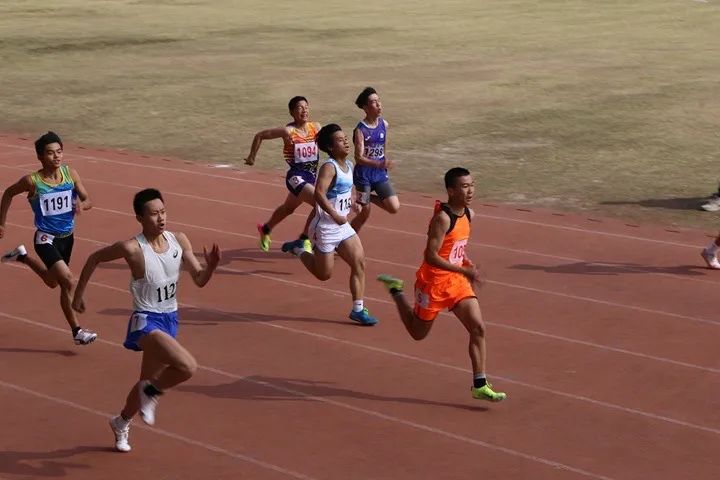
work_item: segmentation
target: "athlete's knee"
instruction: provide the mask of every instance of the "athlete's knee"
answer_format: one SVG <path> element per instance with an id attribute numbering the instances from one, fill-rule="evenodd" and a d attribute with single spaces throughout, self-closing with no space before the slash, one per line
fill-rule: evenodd
<path id="1" fill-rule="evenodd" d="M 193 356 L 189 355 L 177 363 L 176 369 L 182 373 L 186 380 L 191 378 L 196 372 L 198 367 L 197 362 Z"/>
<path id="2" fill-rule="evenodd" d="M 357 256 L 352 263 L 352 264 L 351 268 L 354 273 L 364 273 L 365 271 L 366 261 L 364 257 L 365 256 Z"/>
<path id="3" fill-rule="evenodd" d="M 485 329 L 483 324 L 478 322 L 479 323 L 474 323 L 468 327 L 468 332 L 471 339 L 480 339 L 485 337 Z"/>
<path id="4" fill-rule="evenodd" d="M 395 214 L 399 212 L 400 206 L 399 202 L 389 202 L 386 206 L 386 210 L 388 213 Z"/>
<path id="5" fill-rule="evenodd" d="M 318 271 L 320 272 L 315 272 L 315 276 L 318 280 L 322 281 L 326 281 L 330 279 L 332 275 L 332 271 Z"/>
<path id="6" fill-rule="evenodd" d="M 72 292 L 76 286 L 77 282 L 72 273 L 68 272 L 63 274 L 58 277 L 57 281 L 59 285 L 63 291 Z"/>

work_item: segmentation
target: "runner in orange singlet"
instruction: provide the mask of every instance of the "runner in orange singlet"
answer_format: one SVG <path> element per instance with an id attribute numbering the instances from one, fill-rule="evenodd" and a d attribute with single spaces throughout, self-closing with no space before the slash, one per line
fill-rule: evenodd
<path id="1" fill-rule="evenodd" d="M 406 329 L 415 340 L 421 340 L 428 335 L 436 317 L 444 309 L 452 311 L 469 333 L 469 350 L 473 373 L 473 384 L 471 391 L 473 398 L 497 402 L 505 399 L 507 394 L 493 390 L 485 375 L 486 358 L 485 329 L 478 300 L 472 285 L 481 283 L 478 269 L 466 256 L 466 248 L 470 235 L 471 220 L 474 214 L 469 208 L 474 192 L 474 183 L 469 171 L 456 166 L 445 174 L 445 184 L 448 195 L 448 203 L 437 203 L 428 231 L 428 238 L 423 262 L 416 274 L 415 293 L 415 307 L 411 306 L 403 292 L 404 281 L 387 275 L 377 277 L 391 293 Z"/>
<path id="2" fill-rule="evenodd" d="M 307 236 L 309 224 L 314 215 L 315 210 L 314 191 L 319 156 L 319 152 L 316 141 L 316 137 L 321 127 L 320 123 L 309 121 L 309 114 L 310 108 L 306 97 L 296 96 L 289 101 L 288 107 L 293 121 L 285 126 L 262 130 L 255 135 L 250 152 L 244 161 L 248 165 L 254 165 L 256 155 L 263 140 L 282 138 L 284 142 L 283 156 L 289 167 L 286 177 L 286 185 L 289 192 L 283 204 L 276 208 L 268 221 L 257 226 L 260 237 L 260 248 L 264 251 L 268 251 L 270 246 L 270 234 L 273 228 L 288 216 L 292 214 L 302 203 L 306 203 L 313 207 L 308 217 L 303 231 L 300 237 L 310 249 L 310 242 Z"/>

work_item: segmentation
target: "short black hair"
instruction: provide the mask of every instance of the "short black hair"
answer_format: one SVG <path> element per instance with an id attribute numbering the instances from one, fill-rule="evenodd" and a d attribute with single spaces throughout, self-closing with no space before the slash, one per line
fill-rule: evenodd
<path id="1" fill-rule="evenodd" d="M 292 111 L 296 107 L 299 102 L 304 101 L 308 103 L 307 99 L 303 96 L 295 96 L 290 99 L 288 106 L 289 111 Z"/>
<path id="2" fill-rule="evenodd" d="M 337 124 L 332 123 L 326 125 L 321 128 L 317 135 L 317 140 L 318 148 L 322 151 L 330 155 L 329 149 L 332 144 L 332 138 L 335 132 L 342 131 L 342 128 Z"/>
<path id="3" fill-rule="evenodd" d="M 133 208 L 136 215 L 142 216 L 144 212 L 144 205 L 148 202 L 156 199 L 160 199 L 164 204 L 164 200 L 160 191 L 154 188 L 147 188 L 136 193 L 133 200 Z"/>
<path id="4" fill-rule="evenodd" d="M 356 106 L 361 109 L 367 105 L 369 97 L 373 94 L 377 94 L 377 91 L 372 87 L 368 86 L 359 94 L 355 101 Z"/>
<path id="5" fill-rule="evenodd" d="M 449 170 L 445 173 L 444 180 L 446 188 L 454 188 L 456 185 L 457 179 L 461 177 L 470 175 L 470 171 L 465 168 L 461 167 L 454 167 Z"/>
<path id="6" fill-rule="evenodd" d="M 41 157 L 44 153 L 45 147 L 50 144 L 55 143 L 59 143 L 62 149 L 63 147 L 63 143 L 59 136 L 55 132 L 49 131 L 48 132 L 39 137 L 35 142 L 35 150 L 38 157 Z"/>

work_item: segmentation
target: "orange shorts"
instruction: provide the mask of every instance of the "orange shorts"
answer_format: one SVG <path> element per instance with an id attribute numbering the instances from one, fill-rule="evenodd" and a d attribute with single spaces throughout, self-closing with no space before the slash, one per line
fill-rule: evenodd
<path id="1" fill-rule="evenodd" d="M 475 298 L 476 295 L 469 280 L 465 277 L 459 274 L 453 275 L 439 282 L 427 282 L 417 279 L 415 285 L 415 299 L 414 312 L 417 317 L 426 321 L 433 321 L 443 309 L 451 310 L 461 301 L 467 298 Z"/>

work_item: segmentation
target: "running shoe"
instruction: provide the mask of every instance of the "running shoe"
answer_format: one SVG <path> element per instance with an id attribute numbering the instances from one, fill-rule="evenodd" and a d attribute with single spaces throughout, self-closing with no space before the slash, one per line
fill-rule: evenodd
<path id="1" fill-rule="evenodd" d="M 720 262 L 716 256 L 716 255 L 710 252 L 706 249 L 703 249 L 701 253 L 702 258 L 704 259 L 707 265 L 711 269 L 720 269 Z"/>
<path id="2" fill-rule="evenodd" d="M 149 381 L 145 380 L 139 383 L 138 388 L 140 399 L 140 408 L 139 412 L 142 419 L 145 423 L 152 426 L 155 422 L 155 413 L 158 403 L 157 395 L 149 395 L 145 393 L 145 389 L 150 383 Z"/>
<path id="3" fill-rule="evenodd" d="M 128 442 L 129 432 L 129 422 L 124 422 L 120 416 L 117 416 L 110 419 L 109 424 L 115 436 L 115 450 L 122 452 L 128 452 L 132 449 Z"/>
<path id="4" fill-rule="evenodd" d="M 382 274 L 377 277 L 378 281 L 382 282 L 388 291 L 395 290 L 402 291 L 404 286 L 404 281 L 386 274 Z"/>
<path id="5" fill-rule="evenodd" d="M 475 399 L 485 400 L 493 402 L 499 402 L 506 399 L 507 396 L 506 393 L 500 392 L 495 392 L 492 388 L 491 384 L 488 382 L 483 386 L 478 388 L 472 387 L 471 388 L 472 397 Z"/>
<path id="6" fill-rule="evenodd" d="M 363 310 L 359 311 L 351 311 L 349 315 L 350 319 L 359 323 L 365 326 L 372 326 L 377 324 L 378 320 L 370 315 L 368 309 L 364 308 Z"/>
<path id="7" fill-rule="evenodd" d="M 74 336 L 74 343 L 77 345 L 85 345 L 89 344 L 93 342 L 97 339 L 97 334 L 93 331 L 81 328 Z"/>
<path id="8" fill-rule="evenodd" d="M 259 242 L 259 246 L 262 251 L 268 252 L 270 247 L 271 242 L 271 238 L 269 234 L 264 233 L 263 226 L 265 225 L 261 224 L 257 224 L 257 229 L 260 236 Z"/>
<path id="9" fill-rule="evenodd" d="M 12 250 L 6 253 L 0 258 L 0 262 L 5 263 L 18 259 L 18 257 L 27 256 L 27 251 L 24 245 L 20 245 Z"/>

